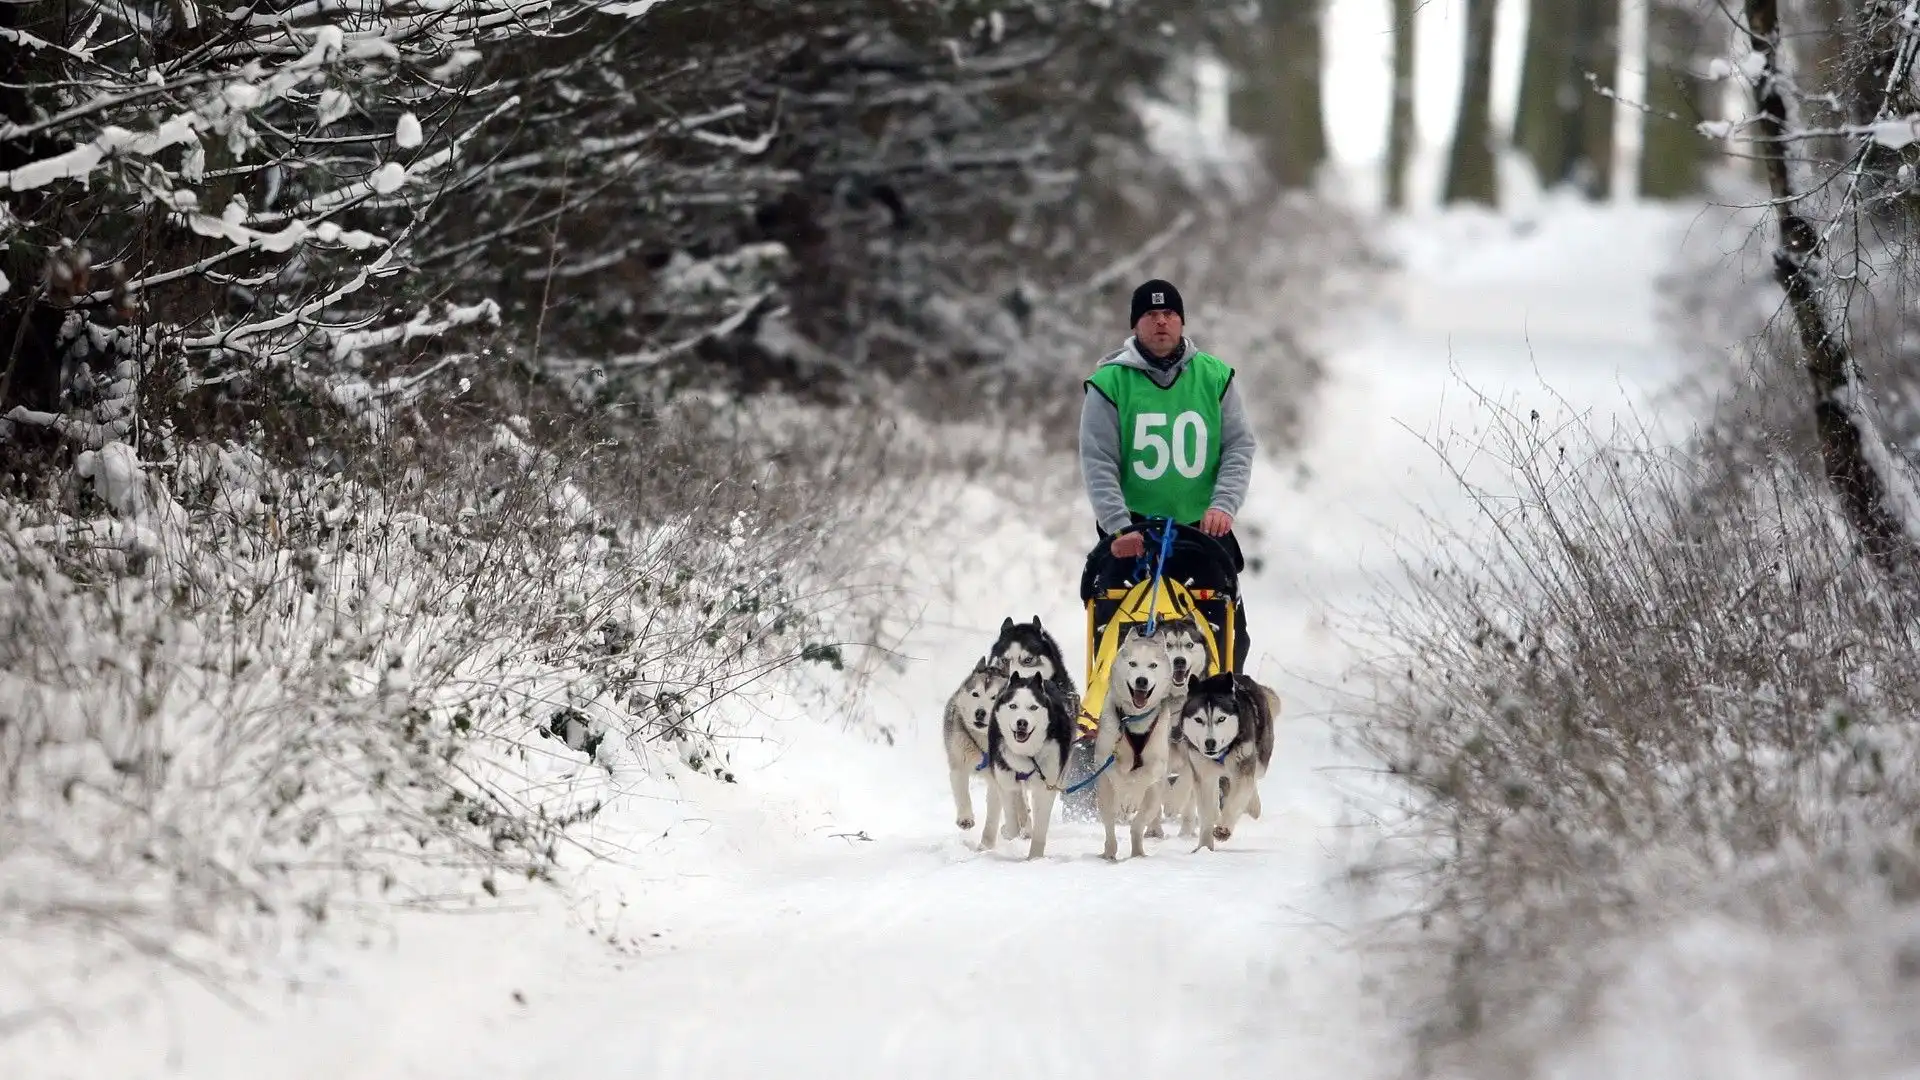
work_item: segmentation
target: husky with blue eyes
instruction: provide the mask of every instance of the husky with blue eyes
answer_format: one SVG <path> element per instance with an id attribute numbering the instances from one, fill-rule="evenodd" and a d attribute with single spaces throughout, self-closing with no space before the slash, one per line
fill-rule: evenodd
<path id="1" fill-rule="evenodd" d="M 1077 704 L 1066 699 L 1046 678 L 1036 675 L 1015 675 L 1006 683 L 992 709 L 988 733 L 987 755 L 990 774 L 986 819 L 981 839 L 981 850 L 993 849 L 1004 812 L 1030 822 L 1029 860 L 1043 856 L 1056 794 L 1060 789 L 1074 732 Z"/>
<path id="2" fill-rule="evenodd" d="M 1181 836 L 1191 836 L 1196 815 L 1200 833 L 1199 848 L 1214 849 L 1217 842 L 1228 840 L 1243 813 L 1257 819 L 1261 811 L 1257 785 L 1269 769 L 1275 746 L 1275 725 L 1282 706 L 1278 694 L 1251 678 L 1237 673 L 1224 673 L 1207 678 L 1191 678 L 1179 717 L 1174 752 L 1180 776 L 1168 796 L 1182 818 Z"/>

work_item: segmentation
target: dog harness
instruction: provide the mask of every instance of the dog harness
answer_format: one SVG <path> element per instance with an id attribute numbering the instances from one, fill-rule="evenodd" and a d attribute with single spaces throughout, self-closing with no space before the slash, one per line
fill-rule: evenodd
<path id="1" fill-rule="evenodd" d="M 1027 772 L 1021 773 L 1014 768 L 1009 760 L 1007 763 L 1010 771 L 1014 772 L 1016 781 L 1023 782 L 1039 772 L 1037 758 L 1030 756 L 1025 757 L 1032 766 Z"/>

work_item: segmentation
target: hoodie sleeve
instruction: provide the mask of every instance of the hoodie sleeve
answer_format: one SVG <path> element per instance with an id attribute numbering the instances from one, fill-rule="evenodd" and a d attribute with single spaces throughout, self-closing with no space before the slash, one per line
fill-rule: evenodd
<path id="1" fill-rule="evenodd" d="M 1079 439 L 1082 476 L 1095 520 L 1109 535 L 1129 526 L 1132 522 L 1122 491 L 1120 474 L 1121 454 L 1118 411 L 1114 403 L 1095 387 L 1087 385 L 1083 403 Z"/>
<path id="2" fill-rule="evenodd" d="M 1248 491 L 1257 444 L 1236 384 L 1230 381 L 1221 401 L 1222 449 L 1211 506 L 1237 518 Z"/>

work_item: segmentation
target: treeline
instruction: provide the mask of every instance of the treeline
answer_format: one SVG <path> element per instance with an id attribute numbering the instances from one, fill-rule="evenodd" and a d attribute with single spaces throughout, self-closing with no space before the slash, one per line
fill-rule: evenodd
<path id="1" fill-rule="evenodd" d="M 1522 63 L 1510 128 L 1496 123 L 1493 95 L 1494 46 L 1501 6 L 1498 0 L 1457 0 L 1435 24 L 1461 36 L 1461 79 L 1444 179 L 1443 201 L 1498 202 L 1497 154 L 1510 148 L 1522 155 L 1544 187 L 1565 187 L 1601 200 L 1627 179 L 1636 193 L 1653 198 L 1683 197 L 1703 192 L 1705 169 L 1728 152 L 1748 158 L 1751 150 L 1719 143 L 1702 135 L 1699 124 L 1740 120 L 1748 112 L 1718 78 L 1738 36 L 1717 5 L 1701 0 L 1646 0 L 1637 6 L 1616 0 L 1528 0 L 1509 9 L 1524 15 Z M 1257 29 L 1226 45 L 1226 58 L 1241 74 L 1233 103 L 1234 125 L 1259 137 L 1272 172 L 1285 183 L 1305 187 L 1328 154 L 1320 73 L 1324 67 L 1323 0 L 1273 0 L 1261 6 Z M 1416 149 L 1414 86 L 1420 5 L 1413 0 L 1391 0 L 1392 82 L 1385 174 L 1388 205 L 1406 206 L 1409 169 Z M 1826 67 L 1834 61 L 1844 0 L 1806 0 L 1790 13 L 1793 41 L 1807 70 Z M 1623 101 L 1640 144 L 1631 157 L 1617 144 L 1616 100 Z M 1640 75 L 1624 93 L 1619 84 L 1623 43 L 1628 49 L 1627 70 Z"/>
<path id="2" fill-rule="evenodd" d="M 1069 337 L 1125 283 L 1097 276 L 1164 232 L 1183 207 L 1213 202 L 1147 149 L 1136 100 L 1160 94 L 1173 68 L 1207 42 L 1239 39 L 1241 14 L 1165 1 L 1009 5 L 969 0 L 762 0 L 741 4 L 593 0 L 204 4 L 188 0 L 142 0 L 97 10 L 43 0 L 0 7 L 5 74 L 0 75 L 0 182 L 9 207 L 0 224 L 3 435 L 21 446 L 49 431 L 98 435 L 102 417 L 73 411 L 121 354 L 139 355 L 141 392 L 165 388 L 166 408 L 231 419 L 337 400 L 389 364 L 422 360 L 449 329 L 497 321 L 527 370 L 591 398 L 697 381 L 747 393 L 775 386 L 831 401 L 860 397 L 876 378 L 908 383 L 954 378 L 983 393 L 1018 391 L 1035 344 Z"/>

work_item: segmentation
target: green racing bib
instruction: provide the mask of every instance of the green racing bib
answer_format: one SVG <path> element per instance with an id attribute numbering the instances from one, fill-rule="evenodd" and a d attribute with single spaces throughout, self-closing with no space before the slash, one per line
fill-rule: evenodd
<path id="1" fill-rule="evenodd" d="M 1119 416 L 1121 488 L 1129 509 L 1136 513 L 1193 525 L 1201 520 L 1212 504 L 1220 457 L 1221 401 L 1235 373 L 1227 364 L 1208 353 L 1197 352 L 1171 386 L 1161 389 L 1144 371 L 1118 364 L 1100 365 L 1086 382 L 1114 403 Z"/>

